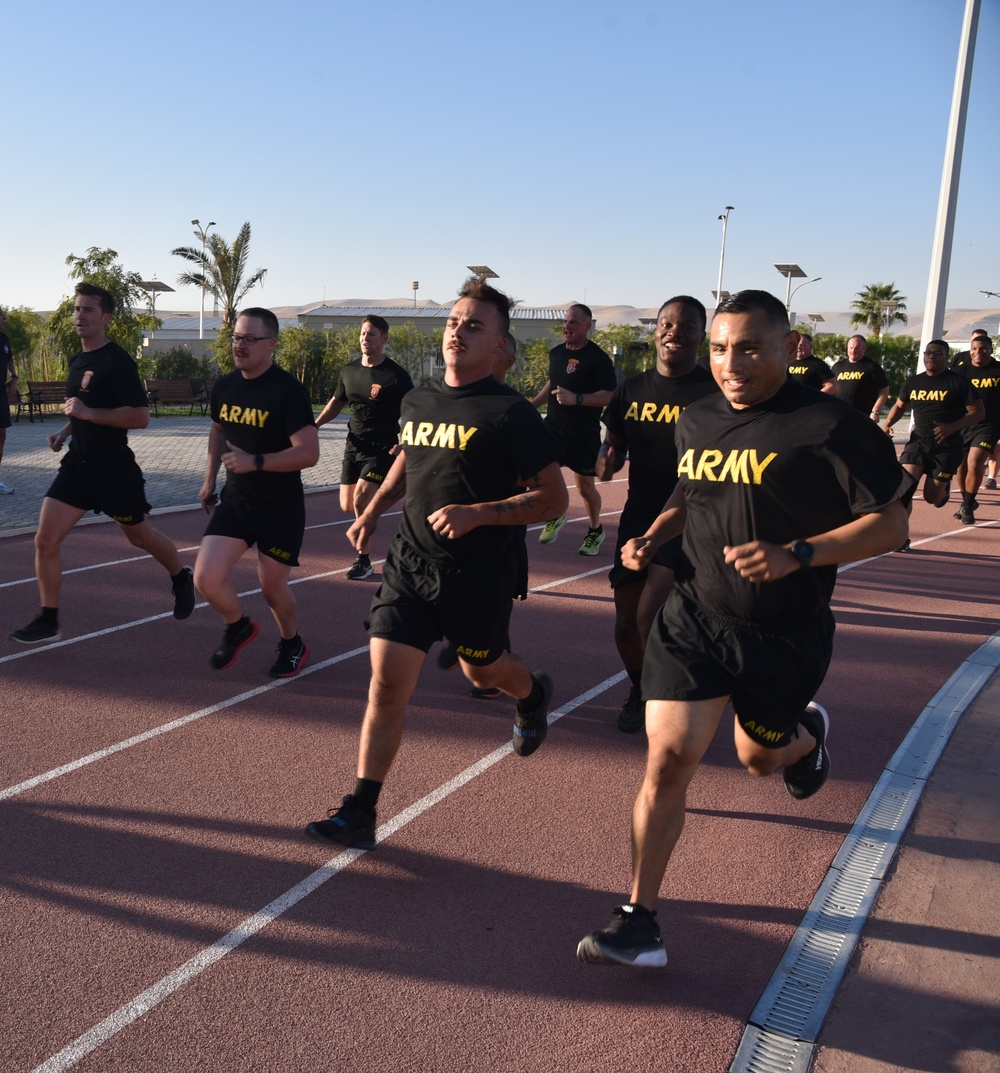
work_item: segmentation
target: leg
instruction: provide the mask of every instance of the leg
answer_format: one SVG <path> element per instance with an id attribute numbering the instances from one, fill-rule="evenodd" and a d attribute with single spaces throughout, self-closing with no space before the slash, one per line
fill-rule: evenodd
<path id="1" fill-rule="evenodd" d="M 647 701 L 646 722 L 649 744 L 645 776 L 633 809 L 632 822 L 632 880 L 630 902 L 654 910 L 668 862 L 683 829 L 687 788 L 714 736 L 729 698 L 722 697 L 701 701 Z"/>
<path id="2" fill-rule="evenodd" d="M 281 638 L 288 641 L 297 635 L 296 603 L 288 585 L 288 581 L 291 567 L 258 552 L 258 576 L 264 597 L 278 626 Z"/>
<path id="3" fill-rule="evenodd" d="M 654 619 L 675 586 L 675 575 L 673 570 L 665 566 L 654 564 L 649 567 L 637 611 L 637 624 L 644 652 Z"/>
<path id="4" fill-rule="evenodd" d="M 137 525 L 118 525 L 131 545 L 145 551 L 166 568 L 172 578 L 184 568 L 174 543 L 162 533 L 151 525 L 147 519 Z"/>
<path id="5" fill-rule="evenodd" d="M 601 496 L 596 484 L 596 477 L 575 474 L 576 488 L 584 501 L 588 514 L 590 528 L 597 529 L 601 524 L 600 519 L 602 504 Z"/>
<path id="6" fill-rule="evenodd" d="M 946 502 L 949 496 L 950 490 L 950 482 L 946 482 L 935 479 L 928 474 L 925 478 L 923 489 L 923 497 L 926 502 L 933 506 L 939 506 Z"/>
<path id="7" fill-rule="evenodd" d="M 230 579 L 230 575 L 237 561 L 248 549 L 246 542 L 239 538 L 216 535 L 208 535 L 203 538 L 197 556 L 194 572 L 195 585 L 212 607 L 228 626 L 238 622 L 243 614 L 236 590 Z"/>
<path id="8" fill-rule="evenodd" d="M 341 482 L 339 490 L 339 505 L 342 512 L 347 513 L 351 513 L 354 509 L 354 501 L 355 485 Z"/>
<path id="9" fill-rule="evenodd" d="M 355 484 L 353 492 L 353 508 L 356 518 L 361 515 L 377 491 L 379 486 L 377 483 L 362 479 Z M 359 556 L 367 556 L 370 550 L 371 542 L 370 538 L 364 542 L 364 546 L 357 549 Z"/>
<path id="10" fill-rule="evenodd" d="M 783 768 L 795 763 L 813 750 L 817 744 L 816 740 L 805 727 L 800 724 L 788 744 L 783 747 L 774 749 L 764 747 L 745 733 L 737 718 L 734 722 L 734 738 L 739 760 L 752 776 L 766 777 Z"/>
<path id="11" fill-rule="evenodd" d="M 35 557 L 36 573 L 42 607 L 58 607 L 61 582 L 61 543 L 86 511 L 50 497 L 44 497 L 35 539 Z"/>
<path id="12" fill-rule="evenodd" d="M 380 783 L 384 782 L 401 743 L 406 707 L 416 685 L 425 656 L 422 650 L 374 636 L 369 643 L 372 673 L 367 704 L 362 725 L 356 777 Z"/>
<path id="13" fill-rule="evenodd" d="M 641 672 L 645 647 L 645 639 L 648 634 L 648 625 L 644 636 L 640 630 L 638 614 L 647 580 L 642 579 L 634 582 L 617 585 L 613 591 L 615 610 L 614 636 L 616 647 L 624 668 L 631 674 Z"/>
<path id="14" fill-rule="evenodd" d="M 524 700 L 530 696 L 533 684 L 531 674 L 523 660 L 515 654 L 505 651 L 498 660 L 486 666 L 471 665 L 460 658 L 461 669 L 472 685 L 480 689 L 498 688 L 503 692 L 519 700 Z"/>

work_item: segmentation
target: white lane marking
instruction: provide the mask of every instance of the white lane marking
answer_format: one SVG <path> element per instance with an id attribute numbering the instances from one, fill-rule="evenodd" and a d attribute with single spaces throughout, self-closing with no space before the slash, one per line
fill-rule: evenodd
<path id="1" fill-rule="evenodd" d="M 182 717 L 118 742 L 43 773 L 0 791 L 0 801 L 9 799 L 44 783 L 73 772 L 118 753 L 272 690 L 290 684 L 299 679 L 369 651 L 366 645 L 304 668 L 294 678 L 278 679 Z"/>
<path id="2" fill-rule="evenodd" d="M 358 849 L 345 849 L 297 884 L 242 921 L 233 929 L 127 1003 L 34 1069 L 31 1073 L 63 1073 L 152 1010 L 165 999 L 214 965 L 369 851 Z M 377 831 L 378 841 L 384 841 L 512 753 L 512 744 L 507 742 L 435 789 L 379 827 Z M 549 715 L 549 725 L 624 679 L 627 673 L 622 671 L 581 694 Z"/>
<path id="3" fill-rule="evenodd" d="M 306 667 L 293 678 L 278 679 L 162 725 L 118 742 L 74 760 L 0 791 L 0 801 L 19 795 L 39 785 L 75 771 L 132 747 L 271 690 L 290 683 L 360 654 L 368 652 L 368 644 Z M 168 617 L 169 612 L 160 615 L 44 646 L 0 658 L 1 663 L 40 651 L 46 651 L 84 640 L 116 632 L 122 629 Z M 535 593 L 603 571 L 607 567 L 601 567 L 579 575 L 558 580 L 529 590 Z M 329 576 L 325 573 L 293 580 L 292 584 Z M 244 596 L 261 591 L 256 589 L 239 595 Z M 204 602 L 197 607 L 208 606 Z M 339 570 L 330 573 L 343 573 Z"/>

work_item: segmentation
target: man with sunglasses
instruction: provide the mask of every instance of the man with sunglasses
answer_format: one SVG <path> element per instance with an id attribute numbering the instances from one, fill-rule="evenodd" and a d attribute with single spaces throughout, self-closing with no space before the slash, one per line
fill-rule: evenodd
<path id="1" fill-rule="evenodd" d="M 209 661 L 217 671 L 231 666 L 241 649 L 257 636 L 260 627 L 244 613 L 230 575 L 240 557 L 256 543 L 259 578 L 263 595 L 280 630 L 277 657 L 268 674 L 275 679 L 296 676 L 308 658 L 308 650 L 298 633 L 295 601 L 287 584 L 291 568 L 297 566 L 305 525 L 305 509 L 301 470 L 317 464 L 320 446 L 308 395 L 299 381 L 272 361 L 280 327 L 272 311 L 254 306 L 239 313 L 232 341 L 235 371 L 218 380 L 212 392 L 207 470 L 198 498 L 207 512 L 217 504 L 200 546 L 195 567 L 195 585 L 226 624 L 222 640 Z M 215 496 L 219 465 L 224 465 L 228 474 L 220 497 Z"/>

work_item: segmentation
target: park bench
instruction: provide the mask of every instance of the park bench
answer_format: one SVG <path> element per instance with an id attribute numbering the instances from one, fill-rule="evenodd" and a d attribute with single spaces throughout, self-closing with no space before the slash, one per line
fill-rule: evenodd
<path id="1" fill-rule="evenodd" d="M 202 416 L 206 415 L 209 399 L 209 394 L 203 379 L 174 380 L 158 380 L 146 379 L 145 384 L 151 408 L 155 416 L 159 416 L 158 407 L 170 405 L 189 405 L 189 417 L 197 405 Z"/>
<path id="2" fill-rule="evenodd" d="M 33 423 L 35 415 L 43 422 L 43 407 L 57 407 L 61 410 L 66 398 L 66 385 L 65 380 L 59 381 L 28 381 L 27 386 L 27 391 L 19 393 L 15 421 L 19 420 L 21 414 L 27 412 L 29 419 L 29 423 Z"/>

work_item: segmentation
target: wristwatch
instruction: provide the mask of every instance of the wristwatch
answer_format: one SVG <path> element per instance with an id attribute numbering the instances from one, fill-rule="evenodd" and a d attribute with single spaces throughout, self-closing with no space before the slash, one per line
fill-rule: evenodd
<path id="1" fill-rule="evenodd" d="M 584 406 L 584 398 L 583 394 L 577 394 L 576 400 L 578 406 Z"/>
<path id="2" fill-rule="evenodd" d="M 814 555 L 814 547 L 807 541 L 803 539 L 799 539 L 786 546 L 787 550 L 799 561 L 799 570 L 806 570 L 811 566 Z"/>
<path id="3" fill-rule="evenodd" d="M 257 471 L 262 471 L 264 466 L 264 454 L 258 453 L 254 455 L 254 461 Z"/>

